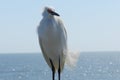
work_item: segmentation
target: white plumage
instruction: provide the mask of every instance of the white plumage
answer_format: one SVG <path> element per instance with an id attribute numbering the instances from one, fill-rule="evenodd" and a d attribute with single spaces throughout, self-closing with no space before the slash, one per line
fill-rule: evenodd
<path id="1" fill-rule="evenodd" d="M 38 27 L 38 31 L 39 41 L 43 55 L 47 63 L 52 70 L 53 74 L 53 80 L 54 80 L 54 75 L 57 70 L 59 75 L 59 80 L 60 80 L 60 74 L 64 67 L 65 61 L 67 58 L 68 53 L 67 46 L 67 34 L 63 23 L 61 19 L 60 18 L 59 14 L 55 12 L 55 10 L 49 7 L 45 7 L 43 13 L 42 12 L 43 17 L 41 21 L 39 26 Z"/>

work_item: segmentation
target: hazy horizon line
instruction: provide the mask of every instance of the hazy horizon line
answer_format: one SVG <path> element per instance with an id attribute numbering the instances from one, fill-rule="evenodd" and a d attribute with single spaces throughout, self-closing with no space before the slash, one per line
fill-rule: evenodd
<path id="1" fill-rule="evenodd" d="M 0 52 L 0 54 L 41 54 L 43 52 Z M 111 52 L 109 53 L 113 52 L 117 53 L 120 52 L 120 51 L 80 51 L 80 53 L 97 53 L 95 52 L 99 53 L 108 52 L 106 53 Z"/>

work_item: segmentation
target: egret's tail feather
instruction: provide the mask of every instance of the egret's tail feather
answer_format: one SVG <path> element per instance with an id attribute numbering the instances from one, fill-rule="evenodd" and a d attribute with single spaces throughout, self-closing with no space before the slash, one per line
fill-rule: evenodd
<path id="1" fill-rule="evenodd" d="M 70 68 L 75 67 L 79 57 L 80 53 L 81 52 L 67 52 L 66 61 L 66 66 L 67 64 Z"/>

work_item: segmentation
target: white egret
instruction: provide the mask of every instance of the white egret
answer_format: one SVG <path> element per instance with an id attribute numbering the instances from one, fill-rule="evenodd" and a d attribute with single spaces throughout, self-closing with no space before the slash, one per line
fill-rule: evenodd
<path id="1" fill-rule="evenodd" d="M 43 17 L 41 21 L 39 26 L 38 27 L 38 31 L 39 43 L 44 57 L 47 63 L 51 69 L 52 71 L 52 79 L 54 80 L 54 76 L 56 71 L 58 71 L 58 79 L 60 80 L 60 76 L 62 69 L 63 71 L 64 66 L 67 56 L 67 34 L 63 23 L 61 19 L 60 20 L 60 15 L 57 13 L 56 13 L 54 9 L 49 7 L 45 7 L 43 12 L 42 15 Z"/>

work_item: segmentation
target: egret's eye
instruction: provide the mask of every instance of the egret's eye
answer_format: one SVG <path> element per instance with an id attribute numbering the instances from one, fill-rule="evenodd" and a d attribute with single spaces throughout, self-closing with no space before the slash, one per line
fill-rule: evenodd
<path id="1" fill-rule="evenodd" d="M 54 12 L 50 9 L 48 9 L 46 10 L 50 13 Z"/>

